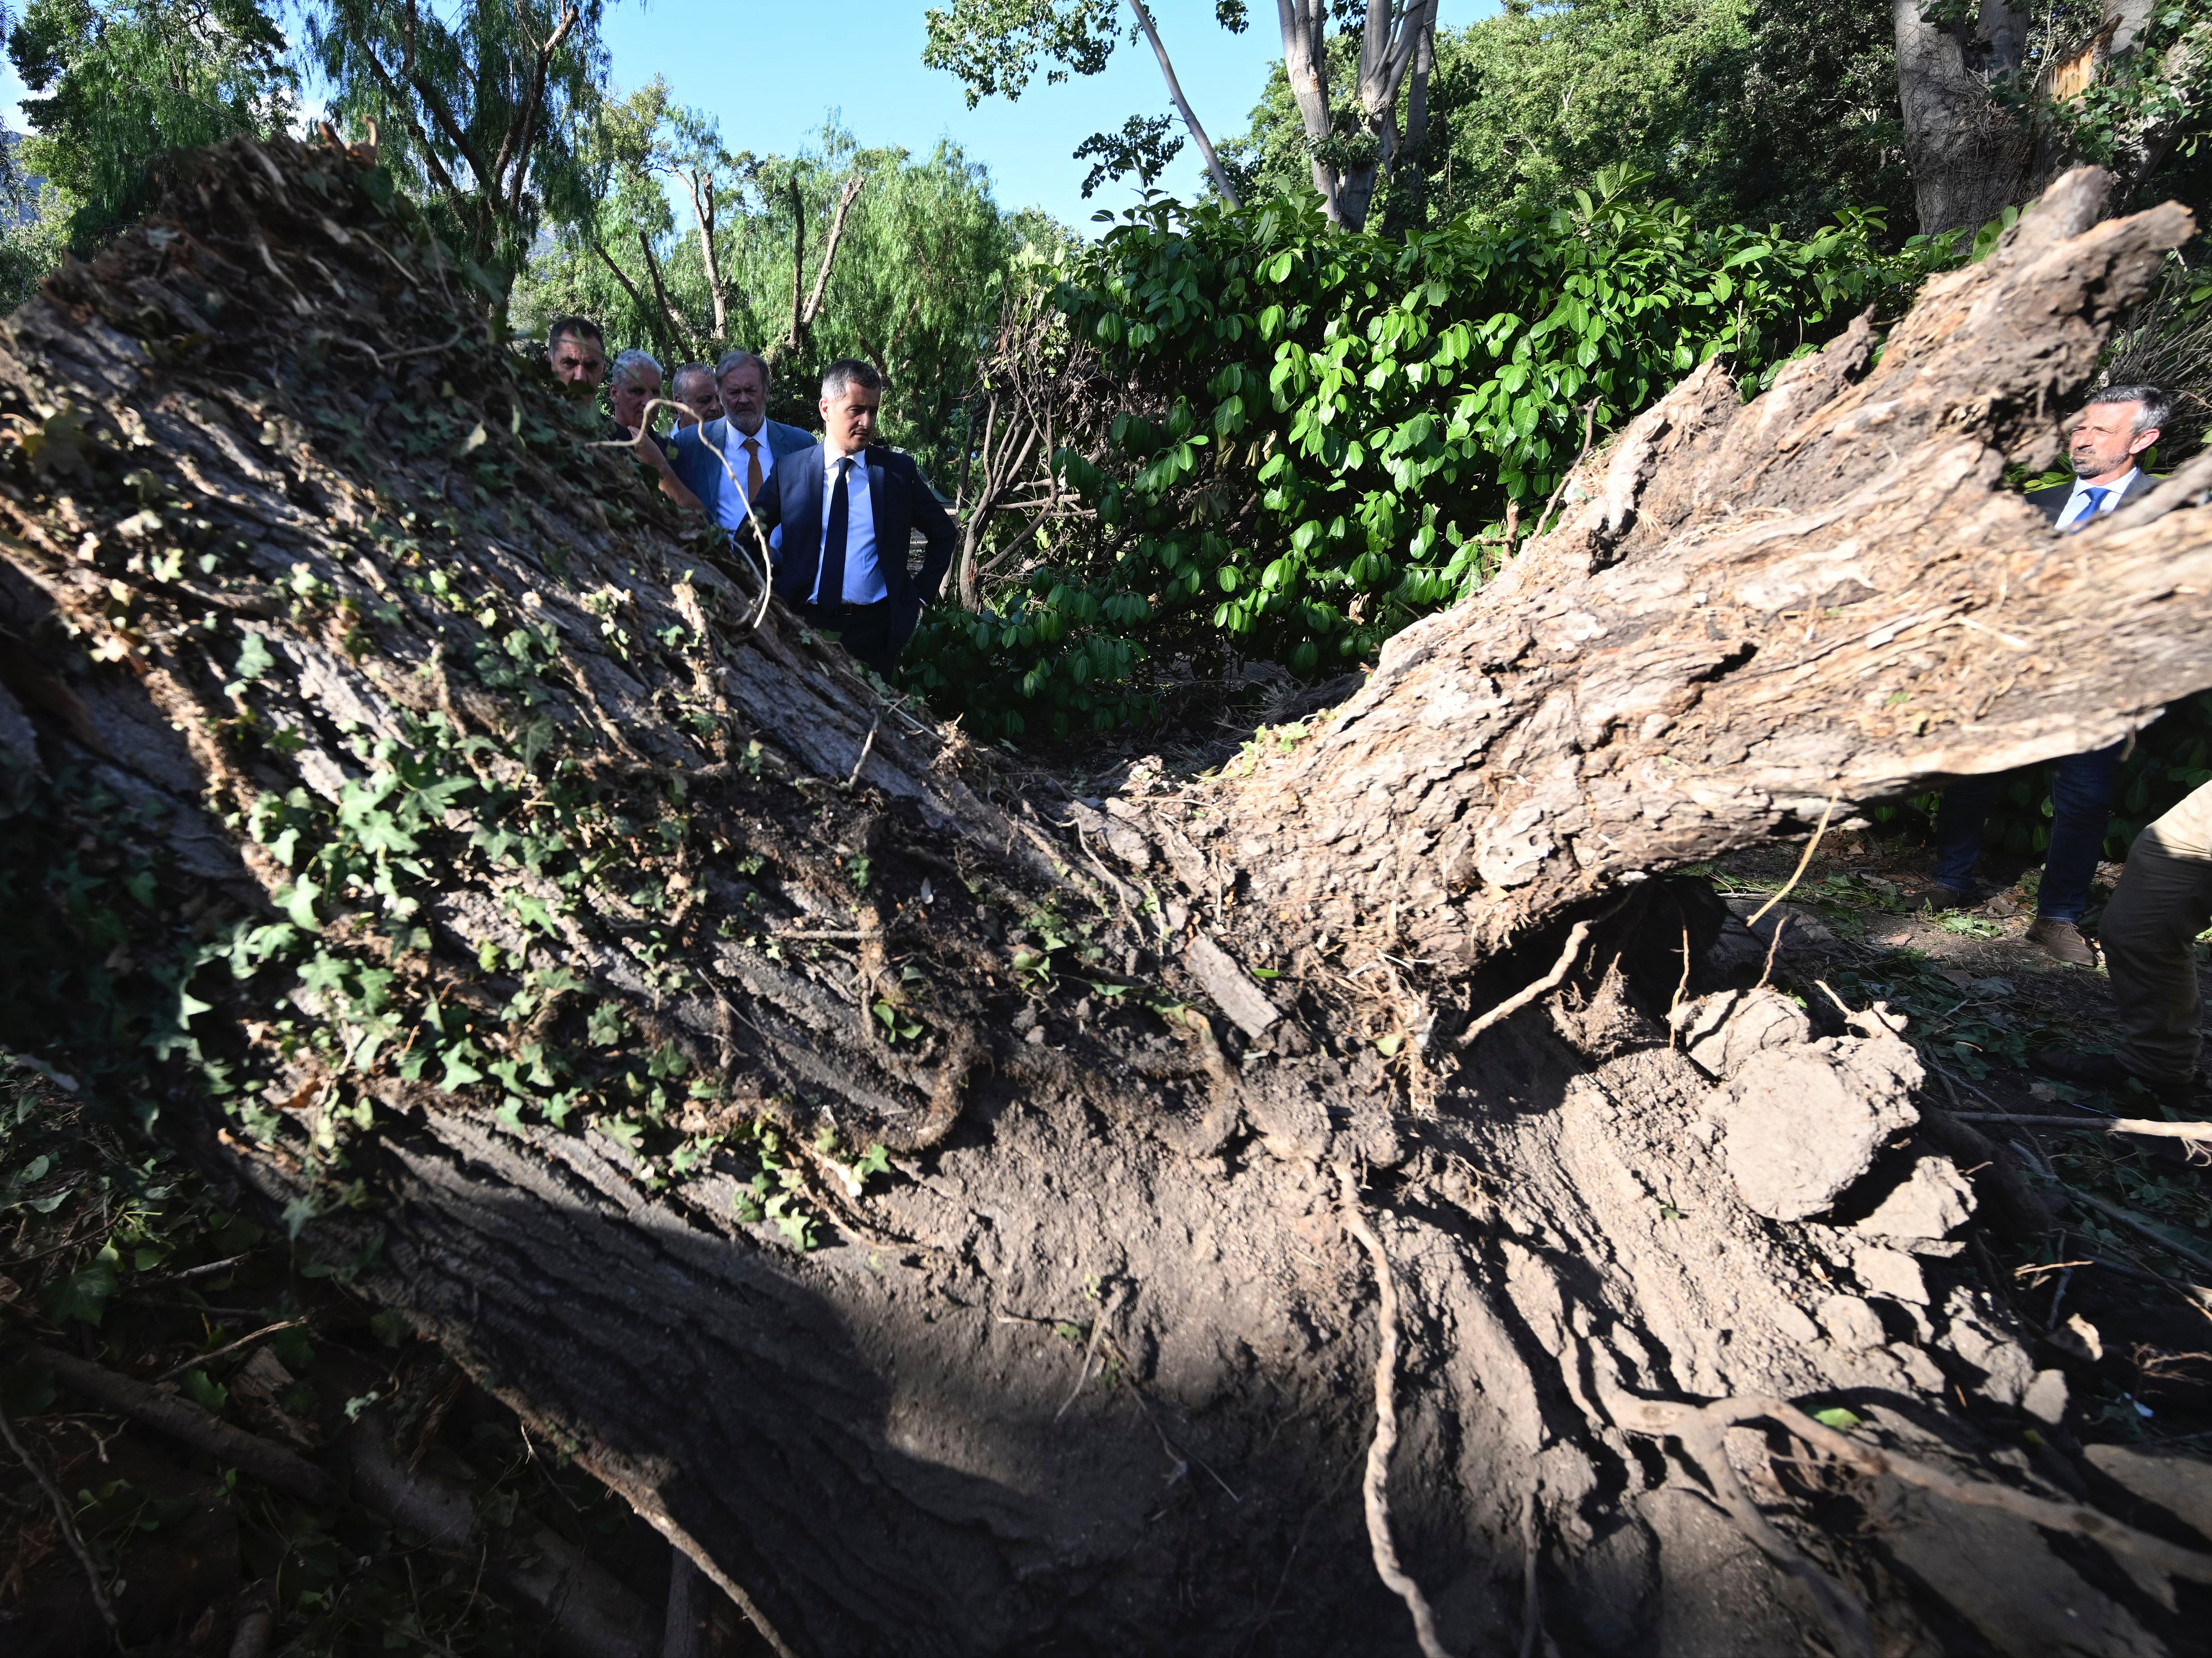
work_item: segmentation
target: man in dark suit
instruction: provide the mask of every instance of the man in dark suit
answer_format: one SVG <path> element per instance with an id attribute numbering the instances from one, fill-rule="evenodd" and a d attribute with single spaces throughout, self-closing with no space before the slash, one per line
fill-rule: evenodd
<path id="1" fill-rule="evenodd" d="M 2094 967 L 2097 955 L 2079 928 L 2109 823 L 2110 801 L 2124 745 L 2117 744 L 2103 750 L 2057 760 L 2051 767 L 2051 817 L 2035 920 L 2026 937 L 2055 959 L 2071 965 Z M 2063 533 L 2074 533 L 2155 487 L 2155 481 L 2140 469 L 2136 459 L 2157 444 L 2172 409 L 2166 393 L 2149 386 L 2123 384 L 2097 392 L 2079 418 L 2069 440 L 2069 459 L 2076 478 L 2027 495 Z M 1998 793 L 2015 774 L 2008 773 L 1966 778 L 1944 789 L 1936 821 L 1937 865 L 1930 901 L 1938 909 L 1964 907 L 1976 902 L 1973 874 L 1986 818 Z"/>
<path id="2" fill-rule="evenodd" d="M 956 527 L 909 457 L 875 442 L 884 378 L 866 361 L 841 358 L 824 370 L 819 406 L 825 434 L 823 444 L 785 459 L 752 504 L 762 531 L 781 529 L 781 545 L 774 558 L 775 591 L 810 624 L 841 638 L 851 653 L 886 676 L 916 626 L 922 605 L 935 599 L 958 541 Z M 906 557 L 911 529 L 921 531 L 927 549 L 920 574 L 909 575 Z"/>
<path id="3" fill-rule="evenodd" d="M 725 529 L 735 533 L 747 520 L 747 502 L 760 493 L 782 459 L 815 446 L 814 435 L 800 428 L 765 418 L 771 380 L 767 363 L 753 352 L 735 349 L 721 357 L 714 370 L 715 391 L 724 415 L 675 432 L 670 458 L 676 474 Z"/>

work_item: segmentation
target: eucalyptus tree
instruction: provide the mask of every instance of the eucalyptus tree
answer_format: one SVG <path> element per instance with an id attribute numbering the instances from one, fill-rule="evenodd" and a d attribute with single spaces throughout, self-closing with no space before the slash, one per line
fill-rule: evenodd
<path id="1" fill-rule="evenodd" d="M 1849 208 L 1883 208 L 1898 234 L 1912 221 L 1912 191 L 1905 168 L 1890 19 L 1849 0 L 1511 0 L 1494 15 L 1437 34 L 1431 70 L 1418 87 L 1409 73 L 1401 152 L 1376 192 L 1386 228 L 1401 234 L 1474 210 L 1491 218 L 1565 204 L 1601 170 L 1628 167 L 1652 179 L 1651 194 L 1684 201 L 1706 222 L 1781 223 L 1789 234 L 1806 237 Z M 1248 197 L 1312 191 L 1307 125 L 1282 64 L 1273 69 L 1246 131 L 1223 143 L 1224 160 Z M 1347 87 L 1356 69 L 1356 42 L 1340 36 L 1330 46 L 1334 85 Z M 1358 119 L 1350 92 L 1338 92 L 1340 125 Z"/>

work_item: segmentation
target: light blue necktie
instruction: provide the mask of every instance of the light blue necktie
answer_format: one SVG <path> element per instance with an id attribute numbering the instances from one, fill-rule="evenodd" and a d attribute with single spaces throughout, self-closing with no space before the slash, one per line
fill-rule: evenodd
<path id="1" fill-rule="evenodd" d="M 2069 527 L 2069 532 L 2078 532 L 2101 513 L 2105 499 L 2112 493 L 2109 488 L 2091 487 L 2084 489 L 2083 493 L 2088 502 L 2087 510 L 2076 518 Z"/>

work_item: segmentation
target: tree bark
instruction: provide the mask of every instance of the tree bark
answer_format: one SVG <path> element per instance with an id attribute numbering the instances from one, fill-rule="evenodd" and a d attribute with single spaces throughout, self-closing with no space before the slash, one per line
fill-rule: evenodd
<path id="1" fill-rule="evenodd" d="M 2029 21 L 2027 13 L 2002 0 L 1983 0 L 1972 22 L 1932 22 L 1923 18 L 1928 0 L 1893 0 L 1902 112 L 1921 231 L 1930 235 L 1954 229 L 1973 229 L 2027 198 L 2034 159 L 2034 135 L 2016 113 L 1991 99 L 1991 83 L 2020 71 Z"/>
<path id="2" fill-rule="evenodd" d="M 1158 33 L 1150 11 L 1141 0 L 1128 0 L 1140 29 L 1153 50 L 1172 101 L 1202 158 L 1211 179 L 1224 202 L 1233 209 L 1241 203 L 1233 183 L 1221 163 L 1208 134 L 1184 95 L 1169 54 Z"/>
<path id="3" fill-rule="evenodd" d="M 1875 361 L 1864 323 L 1747 405 L 1709 364 L 1583 469 L 1576 508 L 1489 590 L 1401 635 L 1352 701 L 1218 778 L 1077 800 L 888 704 L 599 451 L 535 434 L 560 404 L 522 363 L 456 331 L 422 221 L 361 187 L 365 160 L 279 142 L 214 151 L 168 210 L 16 313 L 0 362 L 15 439 L 0 572 L 12 637 L 0 732 L 67 814 L 76 778 L 143 805 L 192 906 L 140 920 L 139 961 L 194 940 L 184 1048 L 220 1077 L 166 1070 L 161 1121 L 624 1493 L 789 1653 L 1412 1652 L 1413 1622 L 1370 1562 L 1389 1556 L 1454 1651 L 1935 1650 L 2041 1607 L 2091 1651 L 2183 1643 L 2212 1558 L 2061 1499 L 2006 1448 L 2053 1390 L 1965 1254 L 1869 1234 L 1834 1211 L 1916 1122 L 1970 1144 L 1917 1096 L 1920 1066 L 1878 1008 L 1820 1041 L 1787 999 L 1704 990 L 1691 974 L 1714 918 L 1670 868 L 1942 780 L 2104 744 L 2212 680 L 2212 468 L 2065 539 L 2001 486 L 2006 460 L 2046 461 L 2106 332 L 2192 226 L 2178 207 L 2098 224 L 2103 180 L 2073 174 L 1980 265 L 1936 279 Z M 225 926 L 315 923 L 255 967 Z M 1560 987 L 1463 1043 L 1474 1014 L 1553 974 Z M 1360 1495 L 1378 1399 L 1394 1405 L 1396 1449 Z M 1841 1436 L 1790 1400 L 1848 1401 L 1867 1425 Z M 469 471 L 403 449 L 445 421 Z M 1392 1272 L 1394 1325 L 1378 1327 L 1370 1260 Z"/>

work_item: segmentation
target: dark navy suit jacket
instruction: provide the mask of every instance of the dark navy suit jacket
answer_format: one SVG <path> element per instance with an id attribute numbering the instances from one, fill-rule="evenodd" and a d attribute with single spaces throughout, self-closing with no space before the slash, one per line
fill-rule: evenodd
<path id="1" fill-rule="evenodd" d="M 2037 507 L 2054 525 L 2071 498 L 2075 486 L 2070 481 L 2027 493 L 2025 499 Z M 2118 505 L 2124 505 L 2151 491 L 2162 481 L 2138 470 Z"/>
<path id="2" fill-rule="evenodd" d="M 922 604 L 937 598 L 959 539 L 954 523 L 928 487 L 911 457 L 882 446 L 871 446 L 865 452 L 877 558 L 892 611 L 891 644 L 895 650 L 914 632 Z M 824 511 L 825 451 L 819 445 L 780 459 L 753 507 L 764 532 L 782 525 L 781 550 L 775 555 L 775 590 L 791 605 L 807 602 L 818 574 Z M 923 533 L 927 549 L 920 574 L 910 575 L 906 566 L 911 529 Z"/>

